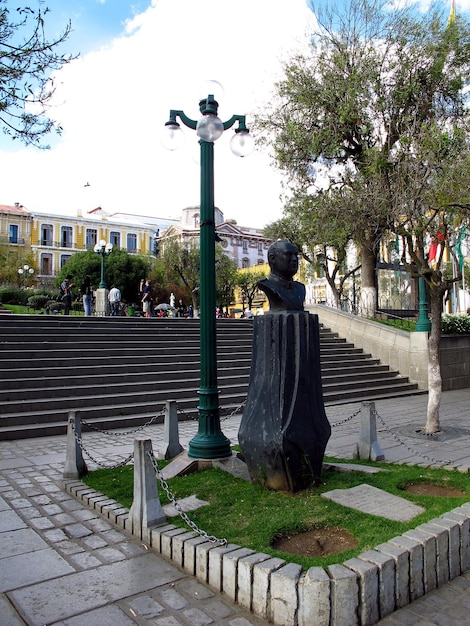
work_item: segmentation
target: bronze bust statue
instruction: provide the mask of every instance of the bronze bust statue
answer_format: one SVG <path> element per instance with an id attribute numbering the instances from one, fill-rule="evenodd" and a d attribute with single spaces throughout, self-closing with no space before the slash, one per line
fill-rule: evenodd
<path id="1" fill-rule="evenodd" d="M 293 276 L 298 272 L 298 251 L 295 245 L 286 240 L 280 240 L 273 243 L 268 250 L 268 261 L 271 271 L 268 278 L 260 280 L 258 283 L 259 288 L 267 294 L 271 312 L 294 311 L 304 311 L 305 287 L 302 283 L 293 280 Z"/>

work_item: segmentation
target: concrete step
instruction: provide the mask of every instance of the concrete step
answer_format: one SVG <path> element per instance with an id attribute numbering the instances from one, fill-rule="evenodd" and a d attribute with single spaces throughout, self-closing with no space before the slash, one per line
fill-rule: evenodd
<path id="1" fill-rule="evenodd" d="M 177 400 L 181 419 L 194 419 L 198 417 L 199 389 L 199 320 L 123 318 L 86 318 L 75 316 L 0 316 L 0 331 L 3 340 L 0 346 L 0 439 L 38 436 L 65 432 L 68 410 L 80 411 L 83 418 L 98 427 L 111 428 L 139 426 L 158 416 L 168 399 Z M 320 334 L 320 352 L 325 405 L 415 393 L 416 387 L 327 329 L 322 328 Z M 235 410 L 243 405 L 247 394 L 251 361 L 252 332 L 253 324 L 247 320 L 217 320 L 218 388 L 221 414 Z"/>

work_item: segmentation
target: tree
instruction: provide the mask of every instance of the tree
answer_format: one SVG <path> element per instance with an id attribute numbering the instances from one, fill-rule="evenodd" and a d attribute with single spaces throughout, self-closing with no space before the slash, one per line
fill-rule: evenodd
<path id="1" fill-rule="evenodd" d="M 234 290 L 237 284 L 238 275 L 237 268 L 237 262 L 226 255 L 222 253 L 220 248 L 216 265 L 216 301 L 219 306 L 226 309 L 226 310 L 233 300 Z"/>
<path id="2" fill-rule="evenodd" d="M 470 65 L 470 26 L 462 19 L 449 20 L 433 6 L 421 16 L 409 6 L 397 8 L 381 0 L 353 0 L 344 4 L 319 3 L 316 12 L 318 27 L 312 37 L 310 55 L 298 54 L 284 65 L 284 77 L 277 86 L 277 96 L 267 115 L 259 116 L 258 123 L 280 169 L 287 173 L 292 191 L 300 197 L 317 196 L 310 213 L 319 237 L 328 229 L 343 227 L 360 248 L 362 268 L 361 306 L 369 315 L 377 308 L 376 267 L 379 245 L 385 236 L 402 237 L 402 260 L 414 274 L 425 279 L 430 292 L 433 326 L 429 343 L 429 399 L 426 432 L 435 432 L 439 427 L 440 378 L 438 354 L 442 297 L 448 285 L 441 272 L 443 253 L 436 266 L 429 265 L 425 257 L 426 238 L 443 234 L 443 248 L 452 256 L 456 231 L 468 217 L 469 164 L 468 159 L 468 80 Z"/>
<path id="3" fill-rule="evenodd" d="M 53 130 L 60 133 L 62 128 L 45 114 L 55 89 L 54 79 L 52 73 L 62 67 L 76 57 L 58 52 L 58 50 L 70 35 L 71 23 L 67 24 L 62 34 L 49 41 L 45 33 L 45 19 L 49 9 L 33 9 L 28 6 L 16 8 L 16 17 L 8 7 L 8 0 L 0 0 L 0 122 L 3 132 L 14 140 L 18 139 L 25 144 L 45 148 L 50 147 L 41 144 L 42 138 Z"/>
<path id="4" fill-rule="evenodd" d="M 253 270 L 243 271 L 238 273 L 237 284 L 240 289 L 243 302 L 246 298 L 248 309 L 252 309 L 254 298 L 259 290 L 258 281 L 266 277 L 265 272 Z"/>
<path id="5" fill-rule="evenodd" d="M 109 289 L 114 286 L 120 289 L 123 301 L 135 304 L 138 300 L 138 292 L 140 280 L 148 275 L 150 271 L 150 261 L 145 257 L 129 254 L 124 250 L 115 249 L 104 261 L 105 265 L 105 281 Z M 75 286 L 74 290 L 78 295 L 78 290 L 85 275 L 90 275 L 92 285 L 95 290 L 99 286 L 101 275 L 101 256 L 91 250 L 74 254 L 62 268 L 56 282 L 58 287 L 67 274 L 72 275 Z"/>

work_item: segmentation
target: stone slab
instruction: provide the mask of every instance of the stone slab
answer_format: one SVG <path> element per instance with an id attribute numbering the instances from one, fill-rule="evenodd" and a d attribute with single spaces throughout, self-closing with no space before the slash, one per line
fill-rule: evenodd
<path id="1" fill-rule="evenodd" d="M 183 498 L 177 501 L 179 505 L 184 512 L 193 511 L 203 506 L 208 506 L 209 502 L 198 499 L 194 494 L 185 498 Z M 172 503 L 163 506 L 163 510 L 164 514 L 168 517 L 175 517 L 179 515 L 178 511 Z"/>
<path id="2" fill-rule="evenodd" d="M 19 516 L 12 509 L 8 509 L 0 512 L 0 533 L 11 531 L 24 528 L 27 528 L 27 526 Z"/>
<path id="3" fill-rule="evenodd" d="M 2 594 L 0 594 L 0 626 L 25 626 L 23 619 L 19 615 L 6 597 Z"/>
<path id="4" fill-rule="evenodd" d="M 48 545 L 36 532 L 29 528 L 21 529 L 0 533 L 0 559 L 1 559 L 38 550 L 48 549 Z"/>
<path id="5" fill-rule="evenodd" d="M 52 579 L 56 579 L 62 575 L 75 572 L 75 570 L 59 555 L 52 549 L 45 549 L 0 559 L 0 566 L 3 572 L 8 572 L 7 580 L 0 576 L 0 592 L 5 592 Z M 50 596 L 54 595 L 56 591 L 51 589 Z M 53 580 L 52 585 L 57 585 L 57 580 Z"/>
<path id="6" fill-rule="evenodd" d="M 348 473 L 353 472 L 362 472 L 368 474 L 374 474 L 383 471 L 387 471 L 387 470 L 371 466 L 366 466 L 358 464 L 350 463 L 323 462 L 323 470 L 330 469 L 335 471 Z"/>
<path id="7" fill-rule="evenodd" d="M 422 507 L 418 506 L 403 498 L 399 497 L 377 488 L 366 484 L 362 484 L 349 489 L 338 489 L 320 494 L 325 498 L 342 505 L 362 512 L 396 521 L 408 521 L 425 511 Z"/>
<path id="8" fill-rule="evenodd" d="M 56 622 L 54 626 L 136 626 L 136 621 L 127 615 L 117 605 L 110 605 L 67 619 L 64 621 Z"/>
<path id="9" fill-rule="evenodd" d="M 10 594 L 15 604 L 21 612 L 29 626 L 43 626 L 116 602 L 122 599 L 177 580 L 185 576 L 176 568 L 150 553 L 138 557 L 61 577 L 59 582 L 55 579 L 14 591 Z"/>

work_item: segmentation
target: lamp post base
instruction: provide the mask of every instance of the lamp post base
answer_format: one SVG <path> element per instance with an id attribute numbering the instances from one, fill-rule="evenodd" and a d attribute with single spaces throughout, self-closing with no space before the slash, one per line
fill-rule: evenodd
<path id="1" fill-rule="evenodd" d="M 104 316 L 108 315 L 109 310 L 108 295 L 109 292 L 107 288 L 98 288 L 95 293 L 95 316 Z"/>
<path id="2" fill-rule="evenodd" d="M 230 457 L 232 453 L 230 440 L 221 432 L 218 410 L 214 412 L 204 411 L 200 411 L 198 432 L 195 436 L 189 443 L 188 450 L 188 456 L 192 458 L 201 459 L 221 459 Z"/>

